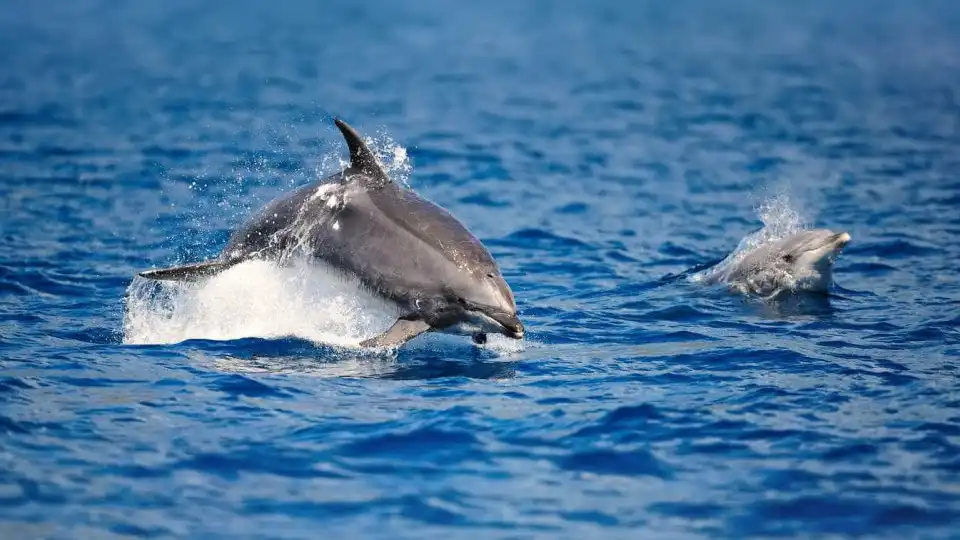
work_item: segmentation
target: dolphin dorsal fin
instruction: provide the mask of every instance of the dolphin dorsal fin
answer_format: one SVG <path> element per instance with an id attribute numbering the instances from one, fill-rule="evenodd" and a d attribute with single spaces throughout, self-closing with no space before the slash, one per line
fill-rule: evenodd
<path id="1" fill-rule="evenodd" d="M 341 132 L 349 148 L 351 163 L 351 169 L 358 173 L 362 173 L 360 179 L 361 185 L 368 188 L 378 188 L 390 182 L 389 178 L 376 157 L 353 128 L 341 119 L 335 117 L 334 122 Z"/>

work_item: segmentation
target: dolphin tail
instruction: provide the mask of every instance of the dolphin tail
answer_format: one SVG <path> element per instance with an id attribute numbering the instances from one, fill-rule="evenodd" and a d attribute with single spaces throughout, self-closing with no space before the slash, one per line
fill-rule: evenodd
<path id="1" fill-rule="evenodd" d="M 138 275 L 147 279 L 177 281 L 196 281 L 202 278 L 215 275 L 237 264 L 240 260 L 228 261 L 212 260 L 198 263 L 141 272 Z"/>
<path id="2" fill-rule="evenodd" d="M 379 335 L 361 342 L 359 346 L 366 347 L 389 347 L 401 345 L 421 334 L 428 331 L 432 328 L 429 324 L 422 320 L 418 319 L 408 319 L 400 318 L 386 331 Z"/>

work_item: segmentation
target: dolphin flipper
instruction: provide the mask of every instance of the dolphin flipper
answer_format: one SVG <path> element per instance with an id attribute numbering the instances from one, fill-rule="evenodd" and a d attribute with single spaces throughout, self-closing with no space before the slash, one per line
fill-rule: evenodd
<path id="1" fill-rule="evenodd" d="M 213 260 L 199 263 L 161 269 L 140 272 L 139 276 L 149 279 L 159 280 L 180 281 L 195 281 L 205 277 L 215 275 L 237 264 L 240 260 L 227 261 Z"/>
<path id="2" fill-rule="evenodd" d="M 364 347 L 385 347 L 401 345 L 417 336 L 430 330 L 431 326 L 423 320 L 417 319 L 408 319 L 400 318 L 386 331 L 379 335 L 361 342 L 360 345 Z"/>

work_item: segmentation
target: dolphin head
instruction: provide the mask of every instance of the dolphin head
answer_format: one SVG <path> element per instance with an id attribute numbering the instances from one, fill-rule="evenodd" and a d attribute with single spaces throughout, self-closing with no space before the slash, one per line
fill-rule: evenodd
<path id="1" fill-rule="evenodd" d="M 524 326 L 518 317 L 514 297 L 511 290 L 495 266 L 476 268 L 472 271 L 457 271 L 457 279 L 449 280 L 440 294 L 421 296 L 415 300 L 414 310 L 429 324 L 443 333 L 462 335 L 493 334 L 501 334 L 514 339 L 523 339 L 525 332 Z"/>
<path id="2" fill-rule="evenodd" d="M 815 291 L 826 291 L 832 283 L 832 269 L 834 261 L 841 251 L 851 240 L 851 236 L 846 232 L 837 233 L 826 229 L 817 229 L 802 232 L 789 237 L 780 242 L 778 253 L 780 265 L 796 280 L 797 284 L 796 288 Z"/>
<path id="3" fill-rule="evenodd" d="M 461 333 L 498 333 L 516 339 L 523 338 L 525 330 L 517 315 L 517 309 L 512 291 L 500 273 L 495 270 L 473 275 L 468 286 L 459 286 L 455 296 L 459 312 L 459 321 L 451 330 Z"/>
<path id="4" fill-rule="evenodd" d="M 835 259 L 851 238 L 847 232 L 836 233 L 826 229 L 814 229 L 800 232 L 779 240 L 758 246 L 741 257 L 722 263 L 720 269 L 707 279 L 717 282 L 724 282 L 741 291 L 767 297 L 777 296 L 782 292 L 827 292 L 833 283 L 832 270 Z"/>

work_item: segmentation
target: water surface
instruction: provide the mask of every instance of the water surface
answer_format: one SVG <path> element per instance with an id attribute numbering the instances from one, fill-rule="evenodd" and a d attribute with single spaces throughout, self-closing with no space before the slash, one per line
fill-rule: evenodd
<path id="1" fill-rule="evenodd" d="M 80 1 L 17 3 L 0 11 L 0 518 L 3 538 L 317 538 L 578 538 L 951 538 L 960 530 L 960 211 L 960 10 L 951 2 L 705 2 L 415 2 L 173 2 L 124 4 Z M 182 296 L 164 297 L 133 278 L 138 270 L 213 257 L 243 218 L 268 200 L 334 169 L 347 154 L 330 116 L 338 114 L 373 139 L 404 182 L 457 215 L 491 250 L 516 294 L 529 339 L 476 348 L 465 339 L 430 337 L 386 357 L 357 351 L 348 344 L 385 321 L 331 281 L 249 265 Z M 800 225 L 849 231 L 854 239 L 837 262 L 834 296 L 764 304 L 690 282 L 682 273 L 725 256 L 748 233 Z"/>

